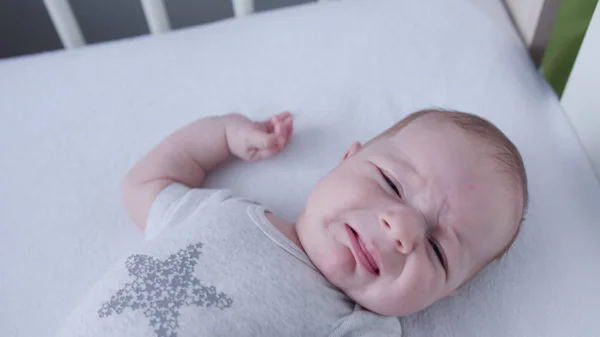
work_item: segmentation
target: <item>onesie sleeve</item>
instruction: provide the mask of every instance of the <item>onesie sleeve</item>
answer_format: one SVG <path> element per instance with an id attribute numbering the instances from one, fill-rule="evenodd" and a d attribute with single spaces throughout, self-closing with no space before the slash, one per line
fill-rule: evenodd
<path id="1" fill-rule="evenodd" d="M 150 208 L 145 231 L 145 239 L 148 241 L 153 239 L 159 235 L 166 227 L 179 223 L 186 219 L 189 215 L 211 205 L 215 205 L 231 197 L 230 191 L 226 190 L 213 189 L 191 188 L 185 185 L 178 183 L 173 183 L 164 188 L 158 195 Z"/>
<path id="2" fill-rule="evenodd" d="M 331 337 L 401 337 L 402 331 L 398 317 L 388 317 L 379 315 L 369 311 L 356 304 L 353 313 L 345 318 L 328 336 Z"/>

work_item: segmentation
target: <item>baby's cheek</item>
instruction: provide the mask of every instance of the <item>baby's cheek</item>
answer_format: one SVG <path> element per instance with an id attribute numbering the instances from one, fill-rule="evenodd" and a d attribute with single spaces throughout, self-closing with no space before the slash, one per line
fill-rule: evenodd
<path id="1" fill-rule="evenodd" d="M 443 278 L 431 265 L 430 261 L 419 261 L 417 260 L 412 263 L 408 264 L 403 272 L 404 281 L 400 284 L 404 288 L 399 292 L 403 295 L 406 308 L 411 313 L 422 310 L 439 299 L 438 295 L 443 284 Z"/>
<path id="2" fill-rule="evenodd" d="M 327 253 L 319 256 L 319 260 L 315 263 L 320 270 L 330 282 L 339 287 L 342 287 L 350 282 L 350 276 L 354 273 L 356 266 L 355 262 L 351 253 L 348 249 L 340 245 L 335 245 L 326 248 Z"/>

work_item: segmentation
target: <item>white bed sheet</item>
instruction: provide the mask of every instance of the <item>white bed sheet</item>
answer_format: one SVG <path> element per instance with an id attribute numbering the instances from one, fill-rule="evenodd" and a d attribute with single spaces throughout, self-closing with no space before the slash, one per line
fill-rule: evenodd
<path id="1" fill-rule="evenodd" d="M 0 224 L 0 336 L 51 336 L 81 296 L 114 260 L 140 247 L 143 237 L 126 217 L 120 204 L 118 186 L 126 170 L 146 151 L 174 129 L 200 116 L 237 111 L 259 118 L 287 108 L 296 115 L 296 135 L 283 155 L 263 163 L 231 165 L 211 177 L 210 186 L 226 186 L 241 194 L 259 199 L 292 221 L 314 182 L 336 163 L 353 140 L 365 141 L 413 110 L 437 106 L 476 112 L 492 120 L 514 140 L 523 153 L 530 180 L 531 204 L 527 220 L 514 247 L 505 259 L 489 268 L 457 296 L 440 302 L 421 314 L 402 319 L 406 336 L 595 336 L 600 330 L 598 315 L 600 300 L 600 187 L 552 91 L 535 70 L 498 3 L 485 10 L 468 1 L 429 0 L 425 1 L 348 0 L 321 5 L 313 4 L 165 34 L 0 62 Z M 489 8 L 498 8 L 491 21 Z"/>

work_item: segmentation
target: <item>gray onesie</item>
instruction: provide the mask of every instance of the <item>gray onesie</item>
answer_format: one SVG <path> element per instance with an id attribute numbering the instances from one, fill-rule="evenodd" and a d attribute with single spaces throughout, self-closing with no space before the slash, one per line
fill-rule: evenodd
<path id="1" fill-rule="evenodd" d="M 216 336 L 401 336 L 400 321 L 395 317 L 383 317 L 363 309 L 325 279 L 308 258 L 305 253 L 274 227 L 265 216 L 265 208 L 253 202 L 233 197 L 226 190 L 190 189 L 180 184 L 171 184 L 160 193 L 150 211 L 147 230 L 148 243 L 143 250 L 120 261 L 91 289 L 71 315 L 60 332 L 59 336 L 94 336 L 169 337 Z"/>

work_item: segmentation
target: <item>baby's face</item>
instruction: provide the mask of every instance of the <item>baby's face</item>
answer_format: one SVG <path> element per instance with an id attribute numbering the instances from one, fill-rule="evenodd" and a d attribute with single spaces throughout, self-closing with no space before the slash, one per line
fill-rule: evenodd
<path id="1" fill-rule="evenodd" d="M 310 195 L 305 209 L 296 223 L 297 232 L 305 252 L 328 280 L 365 308 L 383 315 L 403 316 L 416 312 L 453 293 L 464 282 L 497 255 L 515 234 L 521 215 L 521 202 L 504 175 L 499 173 L 498 164 L 485 151 L 485 145 L 456 127 L 425 116 L 412 122 L 393 136 L 378 139 L 360 150 L 358 144 L 354 144 L 342 162 L 319 182 Z"/>

